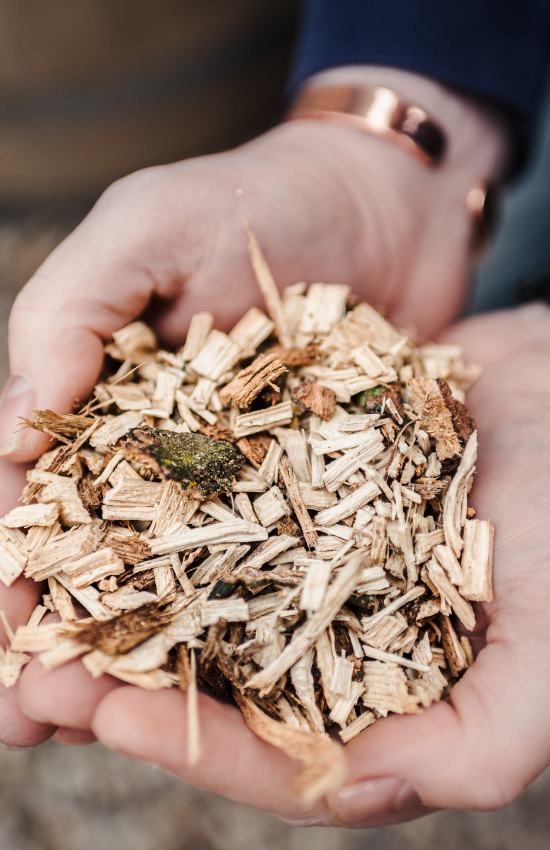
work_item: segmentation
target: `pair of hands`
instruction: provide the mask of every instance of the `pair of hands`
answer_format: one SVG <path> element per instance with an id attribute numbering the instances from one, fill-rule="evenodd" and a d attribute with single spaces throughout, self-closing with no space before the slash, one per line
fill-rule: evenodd
<path id="1" fill-rule="evenodd" d="M 280 285 L 318 279 L 350 283 L 361 298 L 387 305 L 394 323 L 415 323 L 423 337 L 433 337 L 455 317 L 465 289 L 470 225 L 463 200 L 472 176 L 459 155 L 443 173 L 430 172 L 387 143 L 338 126 L 303 121 L 285 125 L 235 151 L 141 172 L 113 185 L 78 229 L 49 257 L 17 299 L 10 322 L 11 376 L 0 407 L 1 481 L 0 514 L 14 506 L 24 482 L 25 466 L 49 446 L 44 435 L 23 431 L 12 437 L 15 417 L 28 415 L 33 406 L 69 412 L 75 399 L 87 397 L 101 367 L 102 341 L 148 308 L 160 335 L 170 344 L 181 344 L 190 316 L 199 309 L 211 309 L 220 328 L 229 328 L 252 303 L 260 303 L 246 254 L 243 218 L 251 221 Z M 454 327 L 445 337 L 463 343 L 467 357 L 485 367 L 484 375 L 469 394 L 468 403 L 479 427 L 480 451 L 473 506 L 496 524 L 495 602 L 479 607 L 476 637 L 479 659 L 453 691 L 450 704 L 437 704 L 420 716 L 385 718 L 346 747 L 348 770 L 344 787 L 306 811 L 291 794 L 295 763 L 250 733 L 237 709 L 200 695 L 202 755 L 196 768 L 188 768 L 185 743 L 186 695 L 173 690 L 152 695 L 106 676 L 94 681 L 78 661 L 46 675 L 36 660 L 25 669 L 18 688 L 3 692 L 0 707 L 0 739 L 10 747 L 32 746 L 53 735 L 69 744 L 97 740 L 132 757 L 153 762 L 190 783 L 270 811 L 297 824 L 379 825 L 419 816 L 434 808 L 495 809 L 513 800 L 550 761 L 550 722 L 547 717 L 548 621 L 550 536 L 545 529 L 546 496 L 550 470 L 545 418 L 550 388 L 550 310 L 539 305 L 471 320 Z M 25 622 L 37 599 L 36 586 L 22 579 L 0 593 L 0 604 L 13 628 Z"/>

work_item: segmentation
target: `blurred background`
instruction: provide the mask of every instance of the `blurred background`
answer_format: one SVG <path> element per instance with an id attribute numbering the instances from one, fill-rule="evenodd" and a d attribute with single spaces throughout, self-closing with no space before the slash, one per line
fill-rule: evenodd
<path id="1" fill-rule="evenodd" d="M 7 376 L 7 319 L 16 293 L 55 246 L 79 223 L 103 189 L 113 180 L 139 168 L 224 149 L 245 141 L 276 123 L 283 111 L 284 89 L 297 23 L 297 5 L 289 0 L 58 0 L 0 0 L 0 384 Z M 550 845 L 550 771 L 540 777 L 518 802 L 497 814 L 443 812 L 410 824 L 367 832 L 291 828 L 269 816 L 187 787 L 149 766 L 134 763 L 97 746 L 69 748 L 50 742 L 30 752 L 0 752 L 0 850 L 214 850 L 442 850 L 547 850 Z M 546 103 L 530 162 L 520 179 L 505 192 L 501 223 L 490 255 L 476 272 L 469 310 L 485 310 L 515 304 L 520 282 L 532 291 L 550 289 L 550 107 Z"/>

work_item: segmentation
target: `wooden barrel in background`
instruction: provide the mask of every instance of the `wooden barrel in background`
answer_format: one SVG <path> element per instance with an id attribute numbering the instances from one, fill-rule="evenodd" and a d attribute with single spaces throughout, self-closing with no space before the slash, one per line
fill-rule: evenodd
<path id="1" fill-rule="evenodd" d="M 114 179 L 141 167 L 224 149 L 265 128 L 279 112 L 295 26 L 294 0 L 72 0 L 0 0 L 0 203 L 34 203 L 44 201 L 93 199 Z"/>

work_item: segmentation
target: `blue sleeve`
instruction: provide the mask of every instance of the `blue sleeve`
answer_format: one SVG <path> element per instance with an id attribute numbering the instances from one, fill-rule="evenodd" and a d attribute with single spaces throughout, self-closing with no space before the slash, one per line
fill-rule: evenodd
<path id="1" fill-rule="evenodd" d="M 304 0 L 302 25 L 290 86 L 294 91 L 307 77 L 326 68 L 350 64 L 374 64 L 400 67 L 436 78 L 446 84 L 463 88 L 498 102 L 509 111 L 522 135 L 532 126 L 545 81 L 550 43 L 550 0 L 402 0 Z"/>

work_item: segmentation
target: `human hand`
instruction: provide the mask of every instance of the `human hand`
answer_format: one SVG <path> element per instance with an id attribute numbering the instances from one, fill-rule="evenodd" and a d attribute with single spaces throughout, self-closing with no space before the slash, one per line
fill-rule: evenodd
<path id="1" fill-rule="evenodd" d="M 546 520 L 550 466 L 546 420 L 550 412 L 550 309 L 539 304 L 520 309 L 471 319 L 453 329 L 447 340 L 461 342 L 468 358 L 480 363 L 486 370 L 467 398 L 478 427 L 480 450 L 472 502 L 480 517 L 490 517 L 496 527 L 494 602 L 477 606 L 477 626 L 472 641 L 480 656 L 452 691 L 450 703 L 437 703 L 421 715 L 388 717 L 363 732 L 346 747 L 347 771 L 344 787 L 307 810 L 291 792 L 296 764 L 249 732 L 238 710 L 200 694 L 199 709 L 203 755 L 196 768 L 188 767 L 186 748 L 186 695 L 174 690 L 153 694 L 109 680 L 92 680 L 79 662 L 46 675 L 36 660 L 24 671 L 19 696 L 22 708 L 37 719 L 93 731 L 103 744 L 134 758 L 155 763 L 185 781 L 275 813 L 294 823 L 360 827 L 381 825 L 417 817 L 436 808 L 491 810 L 511 803 L 550 762 L 550 724 L 547 716 L 550 625 L 547 610 L 550 597 L 550 539 Z"/>
<path id="2" fill-rule="evenodd" d="M 229 329 L 251 304 L 261 303 L 247 255 L 243 219 L 250 220 L 281 287 L 299 280 L 334 280 L 351 285 L 360 297 L 387 305 L 393 322 L 416 322 L 422 335 L 430 335 L 454 317 L 462 300 L 468 267 L 471 224 L 464 199 L 471 184 L 498 171 L 505 146 L 494 122 L 476 108 L 431 81 L 394 69 L 367 69 L 353 72 L 397 88 L 412 100 L 423 103 L 447 129 L 451 145 L 444 165 L 431 170 L 388 142 L 339 125 L 303 120 L 290 122 L 231 152 L 145 170 L 117 182 L 105 193 L 82 224 L 50 256 L 19 295 L 11 315 L 9 340 L 11 377 L 0 399 L 0 516 L 13 507 L 25 482 L 25 468 L 9 464 L 31 461 L 52 445 L 46 435 L 27 429 L 14 431 L 20 417 L 29 417 L 32 408 L 49 408 L 61 413 L 71 412 L 75 400 L 87 398 L 101 369 L 103 343 L 116 330 L 140 315 L 154 299 L 153 325 L 169 344 L 181 343 L 191 315 L 199 310 L 212 310 L 219 328 Z M 0 605 L 10 612 L 12 628 L 25 621 L 36 598 L 36 588 L 21 581 L 11 590 L 0 589 Z M 26 604 L 16 602 L 21 586 Z"/>

